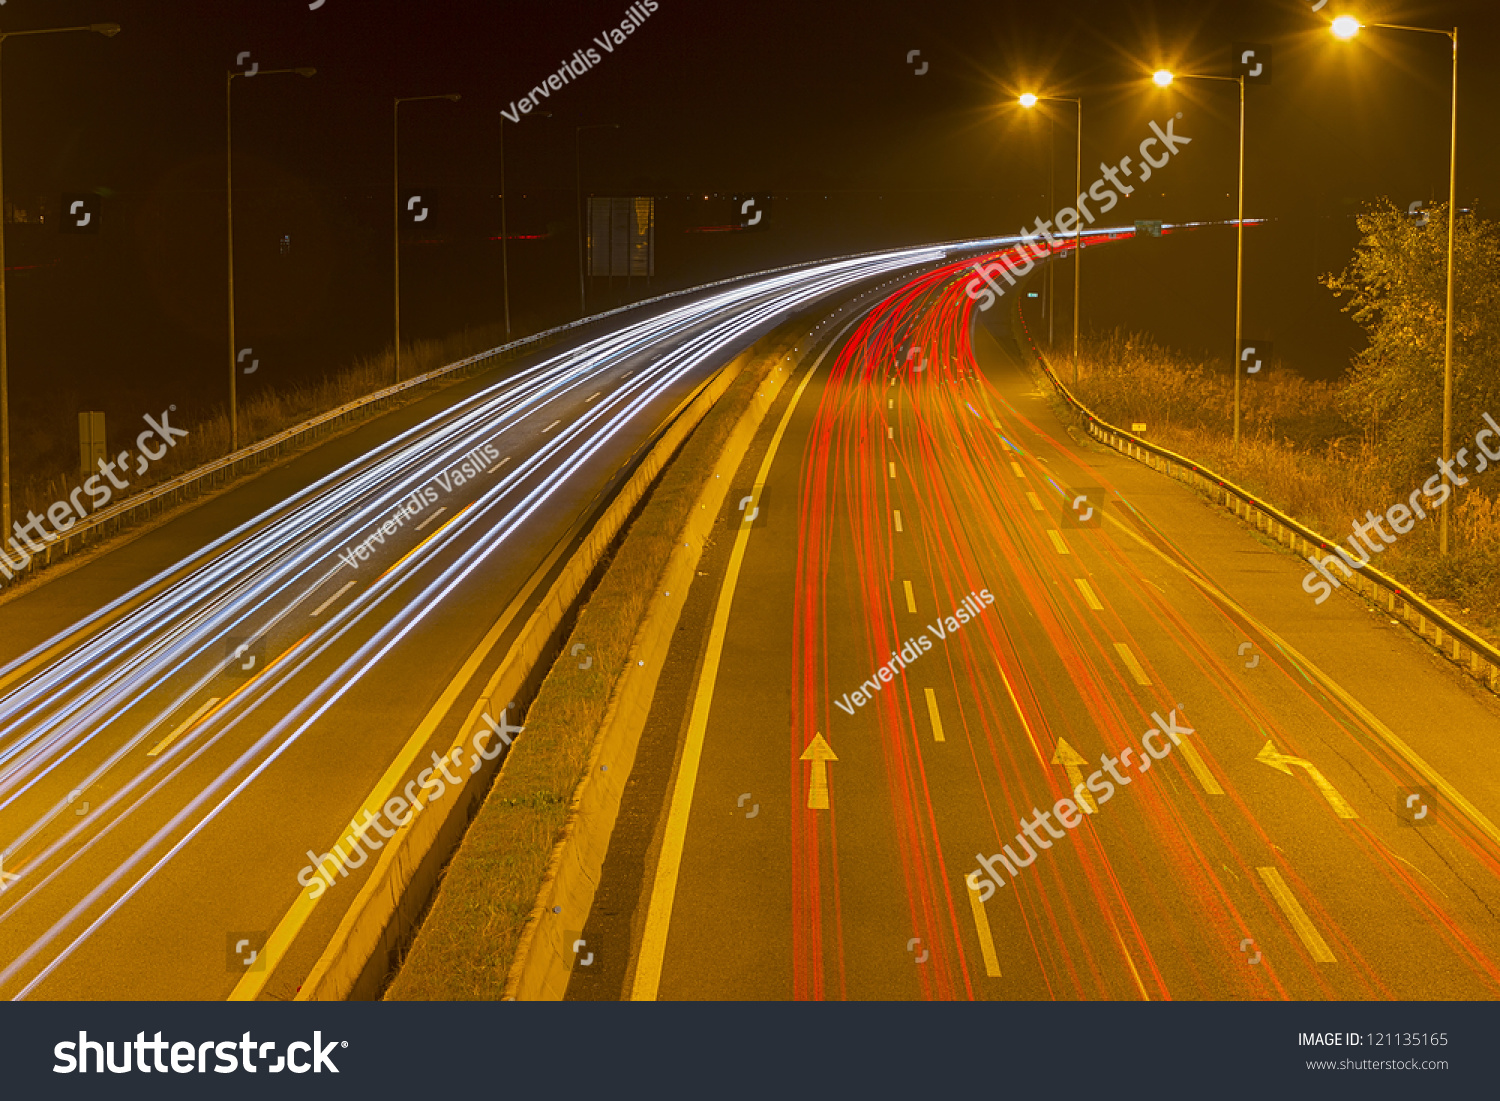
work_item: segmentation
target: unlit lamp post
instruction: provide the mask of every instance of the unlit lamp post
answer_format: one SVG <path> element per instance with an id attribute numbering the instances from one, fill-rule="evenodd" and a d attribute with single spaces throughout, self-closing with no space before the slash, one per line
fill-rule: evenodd
<path id="1" fill-rule="evenodd" d="M 9 429 L 7 343 L 5 303 L 6 297 L 4 249 L 3 174 L 0 174 L 0 542 L 12 531 L 11 517 L 10 435 Z M 82 31 L 91 31 L 111 38 L 122 30 L 117 23 L 96 23 L 87 25 L 19 31 L 0 32 L 0 46 L 7 38 L 14 37 Z"/>
<path id="2" fill-rule="evenodd" d="M 1083 227 L 1081 220 L 1075 232 L 1073 357 L 1073 384 L 1077 386 L 1079 375 L 1079 339 L 1080 317 L 1081 263 Z M 1081 98 L 1041 96 L 1031 93 L 1025 93 L 1019 97 L 1019 103 L 1026 108 L 1032 108 L 1039 102 L 1066 102 L 1074 104 L 1077 109 L 1077 148 L 1075 178 L 1075 194 L 1082 195 L 1081 177 L 1082 151 L 1082 107 Z"/>

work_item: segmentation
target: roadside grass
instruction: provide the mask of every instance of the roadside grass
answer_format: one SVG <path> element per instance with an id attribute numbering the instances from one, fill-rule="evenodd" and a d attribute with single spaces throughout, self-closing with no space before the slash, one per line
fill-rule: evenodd
<path id="1" fill-rule="evenodd" d="M 729 436 L 770 371 L 794 345 L 794 334 L 778 333 L 764 339 L 741 374 L 708 413 L 661 474 L 579 614 L 576 625 L 525 717 L 525 733 L 511 746 L 498 777 L 453 858 L 401 968 L 384 995 L 388 1000 L 496 1000 L 502 995 L 522 932 L 531 914 L 571 804 L 652 595 L 681 530 Z M 578 642 L 588 647 L 579 654 L 595 659 L 587 671 L 569 653 Z"/>
<path id="2" fill-rule="evenodd" d="M 393 372 L 391 349 L 359 359 L 344 368 L 306 384 L 261 389 L 242 397 L 239 403 L 241 447 L 263 440 L 316 416 L 391 385 Z M 172 426 L 189 430 L 189 435 L 131 485 L 131 495 L 227 455 L 231 436 L 227 408 L 217 407 L 210 410 L 172 413 Z M 407 379 L 506 343 L 503 324 L 467 328 L 443 338 L 402 342 L 402 373 Z M 82 481 L 76 468 L 52 468 L 15 481 L 13 490 L 15 515 L 24 515 L 28 509 L 42 514 L 51 503 L 64 499 Z M 144 422 L 130 422 L 121 427 L 117 420 L 109 429 L 111 441 L 132 441 Z M 142 408 L 142 413 L 159 414 L 159 408 Z M 372 410 L 370 416 L 383 415 L 388 409 Z M 409 396 L 415 398 L 428 389 L 423 387 Z M 112 454 L 125 448 L 112 446 Z"/>
<path id="3" fill-rule="evenodd" d="M 1117 332 L 1081 345 L 1078 397 L 1099 415 L 1116 424 L 1147 423 L 1145 438 L 1204 464 L 1331 539 L 1342 540 L 1352 533 L 1352 523 L 1404 501 L 1421 483 L 1395 485 L 1377 444 L 1339 409 L 1340 384 L 1309 382 L 1286 370 L 1242 382 L 1242 430 L 1238 456 L 1233 447 L 1233 380 L 1144 336 Z M 1458 490 L 1451 504 L 1450 555 L 1441 557 L 1434 513 L 1378 555 L 1377 566 L 1494 640 L 1500 632 L 1500 469 Z M 1455 426 L 1456 447 L 1478 429 Z"/>

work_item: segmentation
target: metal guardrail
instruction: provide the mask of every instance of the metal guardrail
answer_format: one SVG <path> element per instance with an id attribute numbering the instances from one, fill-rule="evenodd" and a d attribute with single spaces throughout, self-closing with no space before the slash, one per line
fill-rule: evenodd
<path id="1" fill-rule="evenodd" d="M 481 371 L 512 358 L 551 338 L 627 311 L 717 287 L 820 264 L 852 260 L 901 250 L 886 248 L 838 257 L 815 259 L 728 278 L 658 295 L 552 328 L 438 368 L 340 406 L 222 458 L 187 471 L 155 487 L 151 487 L 93 515 L 35 553 L 21 570 L 14 572 L 12 584 L 95 540 L 123 529 L 224 482 L 253 465 L 275 457 L 330 432 L 345 421 L 367 413 L 417 387 L 468 370 Z M 942 249 L 970 246 L 973 242 L 955 242 L 946 244 L 904 247 Z"/>
<path id="2" fill-rule="evenodd" d="M 1051 383 L 1068 404 L 1084 418 L 1091 436 L 1125 455 L 1192 486 L 1299 556 L 1335 553 L 1336 544 L 1204 466 L 1106 422 L 1076 398 L 1059 378 L 1032 338 L 1018 307 L 1016 313 L 1024 338 Z M 1367 565 L 1339 581 L 1412 629 L 1419 636 L 1496 693 L 1500 695 L 1500 651 L 1381 571 Z"/>

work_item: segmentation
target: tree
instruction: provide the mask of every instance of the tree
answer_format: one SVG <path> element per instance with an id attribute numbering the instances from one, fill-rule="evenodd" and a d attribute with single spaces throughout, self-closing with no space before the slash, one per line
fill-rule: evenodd
<path id="1" fill-rule="evenodd" d="M 1344 400 L 1347 413 L 1363 421 L 1388 458 L 1393 477 L 1434 470 L 1441 451 L 1446 292 L 1447 207 L 1437 204 L 1417 215 L 1383 201 L 1369 205 L 1356 221 L 1362 237 L 1345 271 L 1324 276 L 1321 282 L 1346 301 L 1343 309 L 1365 330 L 1369 344 L 1353 361 Z M 1461 210 L 1455 229 L 1455 318 L 1453 364 L 1453 445 L 1456 453 L 1482 426 L 1485 411 L 1500 418 L 1500 230 L 1496 224 Z"/>

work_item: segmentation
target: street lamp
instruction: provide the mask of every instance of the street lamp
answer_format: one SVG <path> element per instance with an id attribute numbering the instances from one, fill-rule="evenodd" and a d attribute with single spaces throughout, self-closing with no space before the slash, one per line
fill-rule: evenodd
<path id="1" fill-rule="evenodd" d="M 1239 127 L 1237 245 L 1234 366 L 1234 408 L 1233 437 L 1234 451 L 1237 457 L 1241 431 L 1241 367 L 1243 284 L 1244 177 L 1245 159 L 1245 75 L 1230 77 L 1205 74 L 1174 74 L 1164 69 L 1153 74 L 1152 80 L 1158 87 L 1167 88 L 1177 79 L 1228 81 L 1239 84 Z"/>
<path id="2" fill-rule="evenodd" d="M 1456 214 L 1456 163 L 1458 84 L 1458 28 L 1443 30 L 1382 23 L 1362 24 L 1355 17 L 1346 15 L 1334 19 L 1331 29 L 1335 36 L 1345 41 L 1352 40 L 1363 27 L 1399 30 L 1447 36 L 1452 41 L 1452 100 L 1450 126 L 1450 145 L 1446 287 L 1443 421 L 1442 455 L 1445 461 L 1450 461 L 1452 453 L 1452 368 L 1454 333 L 1454 245 Z M 1446 555 L 1448 550 L 1449 515 L 1449 498 L 1445 498 L 1440 508 L 1440 555 Z"/>
<path id="3" fill-rule="evenodd" d="M 499 148 L 500 156 L 500 177 L 502 212 L 502 273 L 505 327 L 507 339 L 511 336 L 511 328 L 508 295 L 508 233 L 506 217 L 506 208 L 507 196 L 505 178 L 504 133 L 505 117 L 503 111 L 501 115 Z M 546 117 L 552 117 L 551 112 L 539 111 L 533 113 Z"/>
<path id="4" fill-rule="evenodd" d="M 394 332 L 393 355 L 394 383 L 400 383 L 400 323 L 399 268 L 400 203 L 399 188 L 399 107 L 401 103 L 443 99 L 456 102 L 461 98 L 458 93 L 409 97 L 395 97 L 393 107 L 393 242 L 394 264 Z"/>
<path id="5" fill-rule="evenodd" d="M 0 543 L 11 530 L 11 489 L 6 315 L 5 310 L 6 292 L 4 268 L 4 247 L 3 180 L 0 180 Z M 0 44 L 10 37 L 83 31 L 91 31 L 111 38 L 121 31 L 117 23 L 97 23 L 87 25 L 20 31 L 0 32 Z"/>
<path id="6" fill-rule="evenodd" d="M 239 368 L 235 335 L 234 268 L 232 204 L 232 80 L 238 76 L 294 74 L 310 78 L 317 72 L 309 66 L 271 70 L 260 70 L 256 66 L 248 73 L 241 71 L 228 71 L 226 78 L 226 173 L 227 177 L 226 198 L 227 224 L 228 306 L 228 331 L 230 390 L 231 454 L 238 450 L 237 379 Z"/>
<path id="7" fill-rule="evenodd" d="M 1083 226 L 1081 220 L 1075 231 L 1073 357 L 1073 384 L 1077 386 L 1079 367 L 1079 338 L 1081 262 Z M 1033 93 L 1024 93 L 1019 98 L 1019 103 L 1026 108 L 1032 108 L 1039 102 L 1066 102 L 1074 104 L 1077 109 L 1077 150 L 1075 180 L 1075 194 L 1082 195 L 1081 176 L 1082 152 L 1082 107 L 1081 98 L 1039 96 Z"/>
<path id="8" fill-rule="evenodd" d="M 619 124 L 590 124 L 575 127 L 575 204 L 578 220 L 578 252 L 580 285 L 581 317 L 586 316 L 587 310 L 586 304 L 583 217 L 581 198 L 581 172 L 580 135 L 583 130 L 599 128 L 619 129 Z"/>

